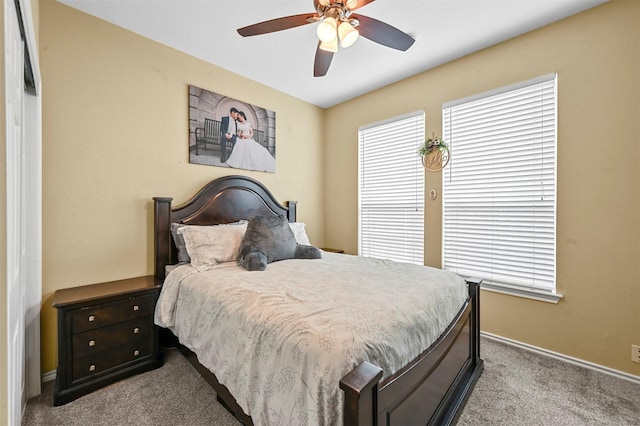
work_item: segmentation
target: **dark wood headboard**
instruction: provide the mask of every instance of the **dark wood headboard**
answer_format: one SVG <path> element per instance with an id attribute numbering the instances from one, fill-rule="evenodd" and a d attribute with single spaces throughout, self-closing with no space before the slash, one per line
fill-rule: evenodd
<path id="1" fill-rule="evenodd" d="M 172 197 L 154 197 L 154 274 L 158 279 L 165 280 L 165 266 L 177 263 L 177 250 L 171 235 L 171 223 L 181 223 L 193 225 L 214 225 L 235 222 L 241 220 L 247 220 L 259 214 L 264 215 L 285 215 L 290 222 L 296 222 L 296 201 L 287 201 L 286 207 L 279 203 L 267 188 L 260 182 L 250 177 L 233 175 L 215 179 L 203 187 L 198 193 L 185 203 L 172 209 Z"/>

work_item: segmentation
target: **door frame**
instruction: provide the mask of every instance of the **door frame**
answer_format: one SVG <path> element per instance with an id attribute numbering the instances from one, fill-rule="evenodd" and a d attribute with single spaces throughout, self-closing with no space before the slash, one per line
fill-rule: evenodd
<path id="1" fill-rule="evenodd" d="M 26 335 L 26 386 L 27 398 L 39 395 L 41 391 L 41 341 L 40 320 L 42 301 L 42 96 L 38 49 L 30 0 L 15 0 L 20 9 L 25 50 L 28 54 L 25 59 L 30 61 L 31 83 L 25 93 L 25 124 L 24 131 L 26 154 L 26 181 L 27 231 L 26 235 L 27 259 L 26 278 L 27 282 L 26 297 L 25 327 Z"/>

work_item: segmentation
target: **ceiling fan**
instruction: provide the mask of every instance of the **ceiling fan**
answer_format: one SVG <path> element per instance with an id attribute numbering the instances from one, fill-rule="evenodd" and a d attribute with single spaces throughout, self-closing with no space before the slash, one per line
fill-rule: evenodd
<path id="1" fill-rule="evenodd" d="M 357 39 L 359 35 L 382 45 L 402 51 L 406 51 L 415 41 L 413 37 L 386 23 L 363 15 L 354 14 L 353 11 L 373 2 L 375 0 L 313 0 L 316 13 L 310 14 L 301 14 L 283 17 L 254 24 L 238 29 L 238 33 L 244 37 L 264 34 L 283 30 L 318 22 L 317 33 L 319 40 L 316 50 L 314 69 L 314 78 L 326 75 L 334 55 L 338 50 L 338 39 L 342 48 L 350 47 Z"/>

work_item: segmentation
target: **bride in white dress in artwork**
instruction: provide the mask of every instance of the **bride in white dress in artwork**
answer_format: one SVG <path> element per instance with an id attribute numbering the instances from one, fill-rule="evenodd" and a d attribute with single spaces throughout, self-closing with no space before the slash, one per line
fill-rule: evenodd
<path id="1" fill-rule="evenodd" d="M 225 163 L 232 167 L 260 171 L 275 172 L 275 160 L 268 150 L 253 139 L 253 130 L 251 125 L 248 121 L 244 112 L 238 111 L 238 120 L 236 126 L 236 132 L 237 138 L 231 154 Z"/>

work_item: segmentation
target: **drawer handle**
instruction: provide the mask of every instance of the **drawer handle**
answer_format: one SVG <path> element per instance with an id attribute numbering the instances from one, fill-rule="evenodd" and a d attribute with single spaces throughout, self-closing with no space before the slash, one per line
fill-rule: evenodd
<path id="1" fill-rule="evenodd" d="M 134 356 L 139 356 L 139 354 L 140 354 L 138 350 L 135 350 L 134 352 Z"/>
<path id="2" fill-rule="evenodd" d="M 95 321 L 95 317 L 94 315 L 90 315 L 88 318 L 88 321 L 91 322 Z"/>
<path id="3" fill-rule="evenodd" d="M 95 346 L 95 340 L 91 340 L 88 342 L 88 346 L 91 347 Z"/>
<path id="4" fill-rule="evenodd" d="M 95 365 L 91 365 L 89 368 L 89 371 L 92 372 L 96 370 L 96 366 Z"/>
<path id="5" fill-rule="evenodd" d="M 134 305 L 133 307 L 133 311 L 137 311 L 139 310 L 139 306 L 138 305 Z"/>
<path id="6" fill-rule="evenodd" d="M 133 333 L 136 334 L 138 334 L 140 330 L 139 329 L 138 327 L 137 327 L 133 329 Z"/>

